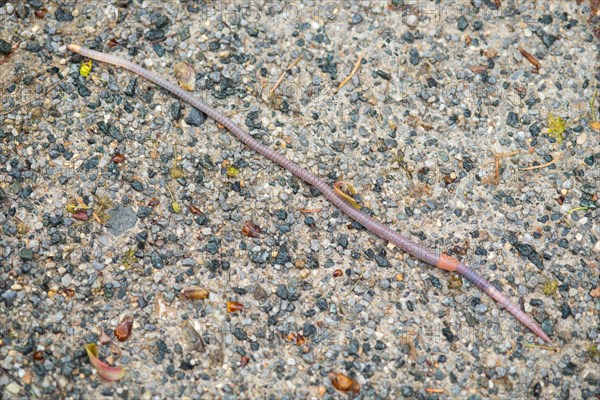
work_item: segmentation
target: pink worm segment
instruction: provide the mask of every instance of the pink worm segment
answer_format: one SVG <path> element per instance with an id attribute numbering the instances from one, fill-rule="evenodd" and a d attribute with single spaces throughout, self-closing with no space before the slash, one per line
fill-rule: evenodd
<path id="1" fill-rule="evenodd" d="M 486 280 L 462 263 L 451 257 L 428 248 L 412 241 L 390 228 L 356 209 L 341 198 L 323 181 L 311 173 L 272 149 L 255 140 L 250 134 L 226 116 L 200 101 L 178 86 L 151 72 L 125 59 L 96 51 L 73 44 L 68 44 L 68 49 L 85 57 L 124 68 L 156 84 L 207 115 L 227 128 L 230 132 L 251 149 L 272 161 L 318 190 L 334 205 L 375 235 L 387 241 L 391 242 L 405 252 L 426 263 L 442 269 L 459 273 L 499 303 L 519 321 L 546 342 L 551 343 L 550 339 L 535 321 L 514 305 L 501 293 Z"/>

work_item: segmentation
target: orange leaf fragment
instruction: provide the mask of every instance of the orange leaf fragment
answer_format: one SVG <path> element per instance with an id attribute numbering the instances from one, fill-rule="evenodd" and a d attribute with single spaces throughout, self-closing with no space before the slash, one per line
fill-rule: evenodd
<path id="1" fill-rule="evenodd" d="M 244 305 L 241 303 L 232 301 L 228 301 L 227 304 L 227 311 L 231 313 L 231 312 L 235 312 L 240 311 L 244 309 Z"/>
<path id="2" fill-rule="evenodd" d="M 133 323 L 133 316 L 125 316 L 117 326 L 114 331 L 115 336 L 118 340 L 122 342 L 126 340 L 130 337 L 132 331 Z"/>
<path id="3" fill-rule="evenodd" d="M 191 213 L 195 215 L 203 215 L 202 211 L 196 206 L 192 205 L 188 205 L 188 208 Z"/>
<path id="4" fill-rule="evenodd" d="M 121 367 L 114 367 L 102 361 L 98 357 L 98 351 L 97 347 L 95 343 L 90 343 L 85 346 L 85 348 L 91 364 L 98 372 L 98 375 L 104 380 L 113 382 L 121 379 L 125 376 L 126 370 Z"/>
<path id="5" fill-rule="evenodd" d="M 354 393 L 360 393 L 360 384 L 353 379 L 343 374 L 339 373 L 335 374 L 336 373 L 330 373 L 330 378 L 334 387 L 338 390 L 345 392 L 351 391 Z"/>
<path id="6" fill-rule="evenodd" d="M 251 221 L 245 221 L 242 228 L 242 234 L 249 237 L 256 238 L 260 237 L 263 233 L 260 227 L 255 224 Z"/>

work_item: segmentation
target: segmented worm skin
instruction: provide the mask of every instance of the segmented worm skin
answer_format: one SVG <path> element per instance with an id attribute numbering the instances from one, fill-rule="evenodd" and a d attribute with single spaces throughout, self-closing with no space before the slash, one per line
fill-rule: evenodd
<path id="1" fill-rule="evenodd" d="M 146 79 L 167 90 L 180 99 L 201 111 L 225 127 L 240 140 L 254 151 L 262 155 L 317 189 L 334 205 L 375 235 L 394 244 L 405 252 L 426 263 L 448 271 L 456 271 L 494 299 L 530 330 L 547 342 L 552 343 L 549 338 L 533 320 L 514 305 L 488 282 L 468 267 L 452 257 L 442 254 L 410 240 L 389 227 L 373 219 L 347 203 L 341 198 L 323 181 L 311 173 L 272 149 L 255 140 L 250 134 L 226 116 L 200 101 L 178 86 L 151 72 L 125 59 L 85 48 L 75 44 L 69 44 L 68 49 L 85 57 L 124 68 Z"/>

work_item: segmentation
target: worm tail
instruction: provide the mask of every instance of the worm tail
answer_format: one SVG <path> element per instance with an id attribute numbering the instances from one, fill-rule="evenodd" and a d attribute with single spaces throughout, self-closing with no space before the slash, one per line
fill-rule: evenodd
<path id="1" fill-rule="evenodd" d="M 461 263 L 457 266 L 456 271 L 471 282 L 481 290 L 486 293 L 500 304 L 519 321 L 534 333 L 545 341 L 550 344 L 552 343 L 551 339 L 545 333 L 534 320 L 517 307 L 505 296 L 487 281 L 465 265 Z"/>

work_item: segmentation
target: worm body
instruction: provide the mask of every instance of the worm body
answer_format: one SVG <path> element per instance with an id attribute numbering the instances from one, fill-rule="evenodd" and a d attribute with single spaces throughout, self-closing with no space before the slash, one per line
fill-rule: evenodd
<path id="1" fill-rule="evenodd" d="M 414 242 L 392 229 L 353 207 L 340 197 L 323 181 L 312 173 L 293 162 L 271 148 L 264 145 L 255 139 L 245 130 L 236 124 L 228 117 L 199 100 L 183 89 L 160 76 L 149 71 L 125 59 L 85 48 L 75 44 L 69 44 L 68 49 L 85 57 L 124 68 L 146 79 L 167 90 L 180 99 L 201 111 L 224 126 L 235 136 L 247 146 L 320 191 L 327 199 L 331 203 L 337 207 L 372 233 L 381 238 L 392 243 L 405 252 L 426 263 L 448 271 L 456 272 L 460 274 L 499 303 L 519 321 L 546 342 L 551 343 L 550 339 L 535 321 L 514 305 L 501 293 L 486 280 L 458 260 Z"/>

